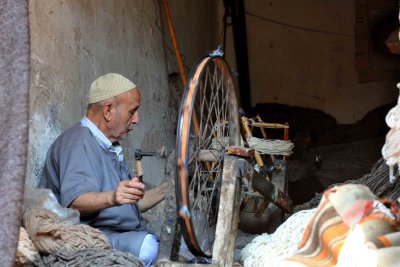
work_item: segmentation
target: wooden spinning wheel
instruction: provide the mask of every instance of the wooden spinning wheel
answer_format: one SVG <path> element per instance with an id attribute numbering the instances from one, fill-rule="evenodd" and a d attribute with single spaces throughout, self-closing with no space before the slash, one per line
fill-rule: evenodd
<path id="1" fill-rule="evenodd" d="M 177 168 L 176 195 L 182 234 L 189 249 L 196 256 L 211 257 L 218 218 L 218 211 L 221 193 L 224 186 L 222 182 L 225 150 L 230 146 L 238 146 L 240 141 L 239 115 L 234 80 L 228 66 L 221 57 L 206 57 L 199 60 L 191 74 L 183 97 L 179 116 L 176 148 L 177 158 Z M 234 198 L 222 201 L 224 206 L 234 206 Z M 233 191 L 237 196 L 240 192 Z"/>

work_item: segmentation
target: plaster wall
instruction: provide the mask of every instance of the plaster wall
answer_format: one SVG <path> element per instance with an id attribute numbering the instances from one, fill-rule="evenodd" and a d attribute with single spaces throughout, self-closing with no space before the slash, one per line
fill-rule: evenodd
<path id="1" fill-rule="evenodd" d="M 396 99 L 398 95 L 398 91 L 395 86 L 395 82 L 379 82 L 359 83 L 355 66 L 355 1 L 343 0 L 332 1 L 310 0 L 297 1 L 289 0 L 273 0 L 267 1 L 245 0 L 249 61 L 250 83 L 252 107 L 258 103 L 279 103 L 297 106 L 317 108 L 335 117 L 339 123 L 353 123 L 363 118 L 367 112 L 377 107 L 388 103 Z M 229 62 L 234 66 L 232 34 L 228 29 L 227 54 Z"/>
<path id="2" fill-rule="evenodd" d="M 161 1 L 137 0 L 99 0 L 93 1 L 83 0 L 31 0 L 29 6 L 31 45 L 30 124 L 28 162 L 26 186 L 33 187 L 37 185 L 47 150 L 51 144 L 60 133 L 74 124 L 85 114 L 88 90 L 92 81 L 100 75 L 110 72 L 120 73 L 131 79 L 141 88 L 141 96 L 140 121 L 128 138 L 123 141 L 124 153 L 134 171 L 134 149 L 139 148 L 145 151 L 155 151 L 164 146 L 168 149 L 174 149 L 177 112 L 180 103 L 175 89 L 168 85 L 168 74 L 177 70 L 168 32 L 163 33 L 165 28 L 162 16 Z M 218 3 L 210 0 L 204 1 L 187 0 L 183 1 L 169 0 L 169 4 L 184 58 L 185 65 L 191 67 L 199 56 L 203 55 L 215 41 L 217 35 L 209 33 L 216 27 L 216 18 L 208 10 Z M 146 182 L 151 185 L 157 185 L 163 178 L 165 160 L 146 157 L 143 161 Z"/>

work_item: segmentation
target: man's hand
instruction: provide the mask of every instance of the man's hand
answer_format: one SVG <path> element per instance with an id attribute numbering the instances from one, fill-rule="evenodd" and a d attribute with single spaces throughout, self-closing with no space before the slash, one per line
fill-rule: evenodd
<path id="1" fill-rule="evenodd" d="M 152 189 L 147 191 L 146 194 L 143 199 L 140 200 L 138 204 L 141 212 L 147 211 L 149 209 L 153 207 L 164 199 L 168 191 L 168 187 L 169 187 L 167 180 L 163 180 L 160 184 L 160 185 Z"/>
<path id="2" fill-rule="evenodd" d="M 79 210 L 81 214 L 89 214 L 100 211 L 104 209 L 125 204 L 135 203 L 142 199 L 144 195 L 144 184 L 140 182 L 138 178 L 136 176 L 131 180 L 127 180 L 121 181 L 115 191 L 103 192 L 90 192 L 83 194 L 75 199 L 68 207 L 73 208 Z"/>
<path id="3" fill-rule="evenodd" d="M 113 203 L 114 206 L 119 205 L 136 203 L 137 202 L 144 197 L 144 187 L 145 187 L 143 183 L 141 183 L 138 177 L 135 177 L 131 180 L 125 180 L 120 182 L 118 186 L 114 192 L 114 196 Z"/>

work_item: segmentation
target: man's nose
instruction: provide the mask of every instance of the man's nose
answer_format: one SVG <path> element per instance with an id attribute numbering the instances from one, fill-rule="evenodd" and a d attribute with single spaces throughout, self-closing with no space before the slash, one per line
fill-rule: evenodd
<path id="1" fill-rule="evenodd" d="M 139 114 L 137 111 L 132 118 L 132 122 L 133 124 L 137 124 L 139 121 Z"/>

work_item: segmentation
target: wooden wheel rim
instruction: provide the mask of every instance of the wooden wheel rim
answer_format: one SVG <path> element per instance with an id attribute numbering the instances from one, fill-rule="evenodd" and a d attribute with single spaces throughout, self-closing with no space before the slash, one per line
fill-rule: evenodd
<path id="1" fill-rule="evenodd" d="M 229 120 L 229 145 L 239 145 L 239 117 L 233 77 L 227 65 L 224 60 L 218 57 L 213 58 L 207 57 L 199 60 L 191 74 L 182 101 L 178 123 L 177 148 L 177 196 L 178 217 L 180 220 L 182 233 L 188 247 L 193 254 L 206 257 L 211 257 L 210 253 L 204 250 L 200 244 L 202 240 L 198 240 L 192 218 L 192 204 L 190 200 L 190 195 L 189 158 L 189 153 L 190 135 L 192 127 L 194 127 L 192 120 L 196 113 L 195 108 L 196 96 L 200 97 L 201 90 L 207 91 L 207 84 L 210 80 L 215 81 L 219 77 L 221 80 L 221 87 L 217 87 L 215 94 L 226 94 L 226 98 L 222 102 L 226 107 L 225 119 L 227 116 Z M 219 168 L 222 175 L 222 161 L 220 161 Z M 207 121 L 203 131 L 207 132 Z M 212 67 L 215 73 L 210 75 Z M 211 195 L 218 191 L 217 187 L 214 192 L 213 190 Z M 207 213 L 207 223 L 209 219 L 209 213 Z M 207 75 L 211 76 L 207 82 Z M 205 79 L 206 81 L 204 85 L 201 83 Z M 200 128 L 204 125 L 200 122 Z M 216 212 L 214 218 L 216 224 Z M 201 119 L 203 114 L 199 114 Z M 216 201 L 211 199 L 206 201 Z M 218 186 L 217 183 L 214 187 Z"/>

